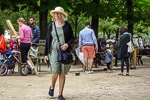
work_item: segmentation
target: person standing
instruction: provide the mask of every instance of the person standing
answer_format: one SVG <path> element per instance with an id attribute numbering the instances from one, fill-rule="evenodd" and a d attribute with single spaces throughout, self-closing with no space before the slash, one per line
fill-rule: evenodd
<path id="1" fill-rule="evenodd" d="M 68 49 L 72 49 L 70 47 L 74 40 L 74 37 L 72 29 L 70 24 L 67 20 L 67 18 L 68 14 L 66 13 L 62 7 L 56 7 L 55 9 L 50 11 L 50 15 L 52 16 L 52 22 L 49 24 L 48 29 L 46 40 L 45 46 L 44 57 L 44 61 L 46 64 L 48 59 L 49 60 L 51 67 L 52 75 L 52 79 L 48 94 L 50 95 L 48 96 L 54 96 L 55 85 L 58 77 L 59 77 L 59 92 L 58 99 L 61 100 L 65 100 L 64 95 L 63 97 L 63 93 L 65 82 L 66 77 L 65 75 L 69 72 L 71 65 L 72 64 L 62 64 L 58 62 L 57 63 L 58 48 L 60 48 L 63 50 L 64 51 Z M 56 30 L 60 41 L 61 47 L 59 45 L 59 43 L 56 34 Z M 56 25 L 56 29 L 55 31 L 55 27 Z"/>
<path id="2" fill-rule="evenodd" d="M 40 36 L 40 29 L 35 23 L 35 18 L 34 17 L 30 17 L 29 20 L 29 25 L 32 30 L 32 32 L 33 38 L 31 40 L 32 46 L 37 46 L 38 42 L 39 44 Z"/>
<path id="3" fill-rule="evenodd" d="M 112 54 L 111 50 L 109 48 L 105 48 L 105 52 L 104 50 L 105 56 L 105 61 L 107 66 L 107 70 L 106 73 L 111 73 L 111 68 L 110 67 L 113 55 Z"/>
<path id="4" fill-rule="evenodd" d="M 124 68 L 124 61 L 126 64 L 126 68 L 127 66 L 126 70 L 127 68 L 126 76 L 129 76 L 129 58 L 130 54 L 128 52 L 128 45 L 126 44 L 130 41 L 130 37 L 131 35 L 132 34 L 128 33 L 128 31 L 127 27 L 123 26 L 122 26 L 119 31 L 120 33 L 120 39 L 118 49 L 119 49 L 118 54 L 118 58 L 120 58 L 121 62 L 121 73 L 117 74 L 120 75 L 125 75 L 123 74 Z"/>
<path id="5" fill-rule="evenodd" d="M 79 48 L 81 52 L 83 52 L 84 57 L 84 61 L 86 68 L 85 72 L 88 73 L 93 73 L 93 70 L 92 69 L 95 56 L 95 49 L 97 52 L 98 48 L 98 45 L 96 37 L 94 32 L 93 29 L 90 28 L 91 26 L 89 22 L 87 22 L 85 23 L 85 27 L 84 29 L 80 31 L 79 36 Z M 90 58 L 90 69 L 88 69 L 88 58 Z"/>
<path id="6" fill-rule="evenodd" d="M 28 55 L 29 50 L 31 45 L 31 40 L 33 36 L 32 35 L 32 31 L 30 27 L 26 25 L 26 22 L 24 18 L 18 18 L 17 22 L 19 25 L 19 36 L 15 37 L 18 39 L 20 39 L 20 49 L 21 55 L 22 63 L 28 63 L 30 66 L 32 70 L 32 72 L 33 74 L 35 70 L 33 66 L 31 66 L 30 62 L 29 62 L 27 57 Z"/>

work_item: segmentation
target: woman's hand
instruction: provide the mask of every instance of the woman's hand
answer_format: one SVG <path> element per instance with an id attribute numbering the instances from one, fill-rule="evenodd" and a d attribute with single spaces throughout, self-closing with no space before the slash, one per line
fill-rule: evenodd
<path id="1" fill-rule="evenodd" d="M 48 56 L 44 56 L 44 63 L 47 63 L 48 59 Z"/>
<path id="2" fill-rule="evenodd" d="M 20 36 L 16 36 L 16 39 L 20 39 Z"/>
<path id="3" fill-rule="evenodd" d="M 64 51 L 70 46 L 66 43 L 60 47 L 63 51 Z"/>

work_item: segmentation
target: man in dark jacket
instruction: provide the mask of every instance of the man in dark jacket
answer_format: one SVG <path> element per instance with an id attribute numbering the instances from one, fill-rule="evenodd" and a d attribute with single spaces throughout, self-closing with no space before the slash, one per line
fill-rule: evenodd
<path id="1" fill-rule="evenodd" d="M 39 44 L 40 36 L 40 29 L 35 23 L 35 18 L 34 17 L 30 17 L 29 20 L 29 26 L 31 27 L 32 31 L 33 38 L 31 39 L 32 45 L 37 46 L 38 42 Z"/>

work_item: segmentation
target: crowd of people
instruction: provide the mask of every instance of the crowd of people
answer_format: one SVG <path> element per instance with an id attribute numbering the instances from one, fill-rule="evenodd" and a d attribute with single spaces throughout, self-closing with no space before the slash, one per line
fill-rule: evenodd
<path id="1" fill-rule="evenodd" d="M 1 39 L 0 43 L 1 41 L 0 48 L 2 49 L 1 52 L 6 53 L 4 52 L 9 53 L 19 53 L 21 56 L 21 60 L 22 64 L 27 64 L 31 67 L 32 71 L 32 74 L 35 74 L 35 70 L 34 66 L 31 65 L 30 60 L 29 62 L 27 55 L 28 57 L 28 54 L 29 50 L 32 45 L 34 46 L 38 46 L 37 45 L 40 39 L 40 29 L 35 23 L 35 19 L 34 17 L 30 17 L 29 20 L 29 25 L 27 25 L 25 19 L 21 17 L 22 18 L 18 18 L 17 22 L 19 27 L 19 34 L 18 36 L 14 35 L 15 34 L 10 35 L 10 39 L 8 39 L 4 38 L 4 30 L 2 26 L 0 26 L 1 31 L 0 32 Z M 0 60 L 3 61 L 5 59 L 1 53 L 0 58 Z"/>
<path id="2" fill-rule="evenodd" d="M 68 15 L 62 7 L 56 7 L 55 9 L 50 11 L 50 15 L 52 16 L 52 21 L 48 26 L 47 34 L 46 39 L 44 55 L 44 59 L 45 63 L 50 63 L 51 71 L 51 80 L 48 92 L 49 96 L 54 96 L 54 93 L 56 82 L 59 76 L 59 88 L 58 99 L 61 100 L 65 100 L 64 96 L 63 95 L 64 86 L 65 86 L 66 77 L 65 75 L 69 72 L 71 65 L 72 64 L 64 64 L 57 62 L 58 48 L 60 48 L 64 51 L 70 49 L 74 41 L 74 37 L 72 28 L 70 24 L 67 20 Z M 27 25 L 25 19 L 23 18 L 18 18 L 17 22 L 19 26 L 19 36 L 11 35 L 11 39 L 8 41 L 6 43 L 7 50 L 3 49 L 3 50 L 8 52 L 17 51 L 19 50 L 21 53 L 22 63 L 27 63 L 30 65 L 27 58 L 29 50 L 31 46 L 36 46 L 37 48 L 40 38 L 40 29 L 35 23 L 35 18 L 30 16 L 29 21 L 29 25 Z M 85 73 L 94 73 L 93 69 L 92 69 L 95 56 L 95 52 L 99 49 L 96 37 L 94 31 L 91 27 L 91 24 L 87 21 L 84 28 L 80 31 L 79 36 L 79 45 L 80 52 L 83 52 L 84 62 L 84 63 L 86 67 Z M 129 58 L 130 52 L 129 54 L 127 50 L 128 48 L 127 43 L 128 43 L 130 39 L 130 35 L 128 32 L 127 28 L 124 26 L 120 28 L 120 39 L 118 52 L 117 56 L 121 59 L 121 72 L 117 75 L 123 75 L 124 69 L 124 62 L 126 63 L 127 69 L 126 76 L 129 76 Z M 107 67 L 107 73 L 111 73 L 110 63 L 111 65 L 113 55 L 110 49 L 106 47 L 104 50 L 105 60 Z M 59 44 L 56 33 L 57 33 L 60 41 L 61 47 Z M 0 32 L 0 36 L 2 36 L 4 31 L 2 29 Z M 33 66 L 30 66 L 33 72 L 35 70 Z M 90 59 L 90 63 L 88 63 L 88 59 Z M 17 41 L 20 40 L 20 42 Z M 49 60 L 49 62 L 46 61 Z"/>

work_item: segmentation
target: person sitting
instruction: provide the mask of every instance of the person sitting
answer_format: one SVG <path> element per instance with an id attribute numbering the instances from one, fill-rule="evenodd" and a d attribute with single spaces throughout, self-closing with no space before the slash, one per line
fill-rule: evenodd
<path id="1" fill-rule="evenodd" d="M 9 60 L 5 63 L 7 63 L 8 69 L 10 69 L 9 74 L 10 74 L 14 73 L 15 65 L 15 61 L 11 60 L 9 62 Z M 5 52 L 7 57 L 11 55 L 13 52 L 12 52 L 10 44 L 7 44 L 6 47 L 6 52 Z M 12 59 L 13 59 L 13 57 L 9 58 Z"/>
<path id="2" fill-rule="evenodd" d="M 9 41 L 10 46 L 11 50 L 18 50 L 18 40 L 15 35 L 11 35 L 11 39 Z"/>

